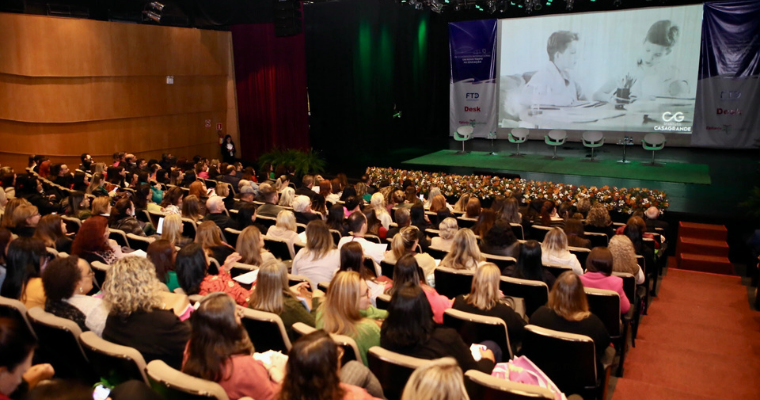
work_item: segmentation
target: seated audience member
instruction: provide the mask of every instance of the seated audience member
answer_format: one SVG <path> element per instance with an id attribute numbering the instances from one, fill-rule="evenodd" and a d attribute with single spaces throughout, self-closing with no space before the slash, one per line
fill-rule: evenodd
<path id="1" fill-rule="evenodd" d="M 506 323 L 510 342 L 513 352 L 516 352 L 524 334 L 525 320 L 510 307 L 501 301 L 503 295 L 499 289 L 500 275 L 500 270 L 495 264 L 487 263 L 477 269 L 472 282 L 470 294 L 457 296 L 454 300 L 452 308 L 465 312 L 499 318 Z"/>
<path id="2" fill-rule="evenodd" d="M 177 251 L 175 247 L 171 241 L 165 239 L 161 239 L 155 241 L 148 246 L 147 251 L 147 258 L 154 264 L 156 275 L 159 281 L 167 285 L 170 292 L 173 292 L 176 288 L 180 287 L 175 270 L 174 264 Z"/>
<path id="3" fill-rule="evenodd" d="M 432 237 L 430 247 L 443 250 L 450 251 L 454 242 L 454 238 L 458 229 L 457 219 L 449 217 L 442 220 L 439 226 L 439 236 Z"/>
<path id="4" fill-rule="evenodd" d="M 339 250 L 333 248 L 334 244 L 332 236 L 326 224 L 320 220 L 310 221 L 307 226 L 306 231 L 306 246 L 297 253 L 292 264 L 292 274 L 305 276 L 315 283 L 331 281 L 335 273 L 339 269 L 341 259 Z"/>
<path id="5" fill-rule="evenodd" d="M 470 197 L 466 205 L 464 218 L 474 219 L 478 218 L 482 209 L 481 204 L 479 199 L 475 197 Z"/>
<path id="6" fill-rule="evenodd" d="M 91 214 L 97 216 L 104 216 L 107 220 L 110 216 L 112 208 L 110 198 L 108 197 L 100 197 L 93 199 L 91 205 L 92 211 L 91 209 Z"/>
<path id="7" fill-rule="evenodd" d="M 582 282 L 585 287 L 610 290 L 618 292 L 620 299 L 621 314 L 626 314 L 630 308 L 630 302 L 623 289 L 623 282 L 622 278 L 616 276 L 612 276 L 613 264 L 613 257 L 611 252 L 605 247 L 595 247 L 590 253 L 586 261 L 586 273 L 580 276 Z"/>
<path id="8" fill-rule="evenodd" d="M 311 291 L 307 282 L 300 283 L 292 287 L 288 286 L 288 275 L 287 266 L 276 260 L 270 260 L 260 267 L 256 282 L 256 288 L 253 292 L 249 304 L 250 308 L 276 314 L 281 318 L 286 331 L 291 341 L 298 339 L 292 329 L 293 324 L 300 322 L 312 327 L 317 326 L 315 317 L 319 302 L 324 293 L 315 288 Z M 312 310 L 308 310 L 297 296 L 304 298 Z"/>
<path id="9" fill-rule="evenodd" d="M 224 205 L 226 210 L 234 209 L 234 205 L 235 201 L 234 192 L 229 184 L 223 182 L 219 182 L 214 189 L 216 195 L 222 199 Z"/>
<path id="10" fill-rule="evenodd" d="M 15 208 L 12 215 L 14 227 L 10 230 L 20 237 L 32 237 L 41 218 L 38 208 L 33 205 L 27 204 L 22 204 Z"/>
<path id="11" fill-rule="evenodd" d="M 193 242 L 193 239 L 189 238 L 183 236 L 184 226 L 182 222 L 182 218 L 176 214 L 170 214 L 165 217 L 162 228 L 161 239 L 171 242 L 173 246 L 182 247 L 189 243 Z"/>
<path id="12" fill-rule="evenodd" d="M 491 209 L 487 208 L 483 208 L 476 222 L 472 228 L 473 233 L 478 236 L 484 237 L 488 231 L 489 231 L 496 221 L 496 214 Z"/>
<path id="13" fill-rule="evenodd" d="M 561 229 L 554 227 L 546 235 L 544 240 L 541 245 L 541 250 L 542 256 L 541 261 L 543 265 L 550 264 L 571 267 L 573 272 L 579 275 L 583 274 L 583 270 L 576 256 L 568 251 L 567 237 Z"/>
<path id="14" fill-rule="evenodd" d="M 594 341 L 596 351 L 597 365 L 602 360 L 610 344 L 610 337 L 603 322 L 595 315 L 589 311 L 587 296 L 584 291 L 584 287 L 580 277 L 569 271 L 563 273 L 558 277 L 549 294 L 548 304 L 537 309 L 530 318 L 530 324 L 549 329 L 564 332 L 588 336 Z M 597 370 L 604 370 L 598 366 Z"/>
<path id="15" fill-rule="evenodd" d="M 565 221 L 564 231 L 567 238 L 568 246 L 580 248 L 584 248 L 591 249 L 591 241 L 585 237 L 583 224 L 581 220 L 575 218 L 571 218 Z"/>
<path id="16" fill-rule="evenodd" d="M 236 229 L 238 228 L 238 224 L 225 213 L 226 210 L 223 199 L 219 196 L 215 196 L 208 199 L 206 206 L 208 213 L 203 219 L 203 221 L 210 221 L 216 224 L 222 231 L 227 228 Z"/>
<path id="17" fill-rule="evenodd" d="M 188 195 L 183 199 L 182 206 L 182 218 L 186 218 L 191 220 L 195 222 L 200 221 L 204 216 L 205 210 L 202 204 L 197 196 L 192 195 Z"/>
<path id="18" fill-rule="evenodd" d="M 99 197 L 104 196 L 108 196 L 108 191 L 105 187 L 106 184 L 105 179 L 102 173 L 94 173 L 91 178 L 90 183 L 86 190 L 86 193 Z"/>
<path id="19" fill-rule="evenodd" d="M 39 364 L 32 366 L 32 360 L 38 344 L 36 337 L 30 334 L 27 326 L 17 318 L 0 317 L 0 399 L 11 399 L 11 395 L 23 396 L 27 390 L 35 388 L 40 381 L 51 379 L 55 372 L 51 364 Z"/>
<path id="20" fill-rule="evenodd" d="M 161 205 L 162 213 L 167 214 L 172 214 L 181 215 L 182 198 L 184 193 L 181 188 L 175 186 L 166 191 L 163 198 Z"/>
<path id="21" fill-rule="evenodd" d="M 367 220 L 367 234 L 373 235 L 379 237 L 382 242 L 385 239 L 387 234 L 387 230 L 383 227 L 381 221 L 376 217 L 375 210 L 370 207 L 366 207 L 363 212 Z"/>
<path id="22" fill-rule="evenodd" d="M 302 186 L 295 190 L 295 194 L 301 196 L 301 195 L 309 197 L 312 202 L 318 195 L 313 189 L 315 181 L 315 177 L 312 175 L 305 175 L 302 179 Z"/>
<path id="23" fill-rule="evenodd" d="M 82 220 L 82 221 L 88 218 L 93 215 L 89 209 L 90 207 L 90 199 L 84 195 L 84 193 L 80 191 L 72 191 L 68 199 L 68 206 L 65 212 L 65 215 Z"/>
<path id="24" fill-rule="evenodd" d="M 219 383 L 225 391 L 230 399 L 237 399 L 248 396 L 260 400 L 275 400 L 280 386 L 271 379 L 266 367 L 259 361 L 253 358 L 254 348 L 236 310 L 235 302 L 229 295 L 222 293 L 215 293 L 201 300 L 200 306 L 190 317 L 191 330 L 185 353 L 186 355 L 182 367 L 184 373 L 203 379 Z"/>
<path id="25" fill-rule="evenodd" d="M 93 287 L 93 273 L 86 261 L 75 256 L 64 258 L 56 258 L 49 263 L 42 275 L 42 282 L 46 296 L 45 311 L 46 311 L 59 317 L 75 321 L 82 331 L 91 330 L 101 337 L 109 311 L 103 304 L 101 299 L 88 296 Z"/>
<path id="26" fill-rule="evenodd" d="M 72 254 L 80 257 L 91 263 L 94 261 L 98 261 L 108 264 L 112 264 L 122 257 L 121 247 L 112 239 L 109 239 L 109 231 L 106 217 L 96 215 L 85 220 L 79 230 L 72 244 Z"/>
<path id="27" fill-rule="evenodd" d="M 385 253 L 384 261 L 391 264 L 394 264 L 405 255 L 410 254 L 414 257 L 417 263 L 423 271 L 422 279 L 427 281 L 434 271 L 436 266 L 435 260 L 428 253 L 417 253 L 419 246 L 419 237 L 418 233 L 419 229 L 415 226 L 407 226 L 394 236 L 391 245 L 391 251 Z"/>
<path id="28" fill-rule="evenodd" d="M 344 212 L 347 217 L 351 215 L 352 213 L 357 212 L 361 212 L 362 200 L 354 196 L 350 196 L 344 200 Z"/>
<path id="29" fill-rule="evenodd" d="M 624 235 L 615 235 L 610 240 L 608 250 L 612 253 L 613 261 L 613 271 L 630 273 L 636 277 L 636 282 L 639 286 L 644 283 L 646 278 L 644 273 L 639 265 L 633 245 L 630 239 Z"/>
<path id="30" fill-rule="evenodd" d="M 205 185 L 202 181 L 194 181 L 189 184 L 188 191 L 188 195 L 192 195 L 197 197 L 201 202 L 205 204 L 205 203 L 209 198 L 209 191 Z"/>
<path id="31" fill-rule="evenodd" d="M 292 204 L 296 220 L 296 223 L 307 224 L 311 221 L 316 220 L 321 220 L 323 216 L 319 214 L 312 211 L 311 206 L 311 201 L 310 197 L 300 195 L 295 197 Z"/>
<path id="32" fill-rule="evenodd" d="M 46 297 L 40 276 L 49 258 L 43 242 L 37 239 L 21 237 L 10 242 L 7 249 L 6 264 L 6 273 L 0 293 L 4 297 L 21 301 L 29 309 L 36 307 L 44 308 Z"/>
<path id="33" fill-rule="evenodd" d="M 387 231 L 386 237 L 392 238 L 403 228 L 407 226 L 411 225 L 411 217 L 409 208 L 397 208 L 394 212 L 395 220 L 398 226 L 392 227 Z"/>
<path id="34" fill-rule="evenodd" d="M 652 206 L 646 210 L 645 214 L 645 218 L 646 228 L 648 232 L 657 232 L 657 228 L 661 228 L 662 230 L 661 234 L 666 237 L 669 237 L 669 225 L 667 222 L 657 219 L 661 216 L 660 210 L 656 207 Z"/>
<path id="35" fill-rule="evenodd" d="M 341 370 L 340 355 L 339 348 L 329 334 L 322 330 L 318 330 L 302 337 L 294 343 L 290 353 L 278 400 L 321 400 L 325 399 L 342 400 L 380 400 L 368 393 L 368 389 L 382 397 L 382 391 L 376 378 L 364 368 L 366 378 L 369 382 L 367 389 L 340 381 L 348 377 Z M 348 363 L 343 369 L 351 368 L 353 363 Z"/>
<path id="36" fill-rule="evenodd" d="M 481 253 L 478 247 L 476 238 L 473 232 L 467 228 L 462 228 L 457 231 L 454 238 L 454 242 L 449 253 L 444 258 L 439 265 L 448 268 L 457 269 L 474 270 L 485 261 L 485 257 Z"/>
<path id="37" fill-rule="evenodd" d="M 336 204 L 330 207 L 326 222 L 327 222 L 329 229 L 333 230 L 337 230 L 342 236 L 347 236 L 349 231 L 347 224 L 346 225 L 344 210 L 343 206 L 339 204 Z"/>
<path id="38" fill-rule="evenodd" d="M 391 216 L 388 211 L 386 206 L 387 206 L 384 196 L 379 192 L 372 195 L 370 199 L 370 206 L 374 209 L 376 217 L 380 220 L 382 225 L 386 230 L 390 229 L 390 224 L 393 222 Z"/>
<path id="39" fill-rule="evenodd" d="M 451 308 L 452 301 L 445 296 L 441 295 L 433 288 L 428 285 L 425 280 L 424 273 L 413 255 L 407 254 L 399 259 L 394 266 L 393 277 L 393 282 L 386 285 L 386 293 L 392 296 L 398 289 L 408 282 L 420 286 L 425 293 L 432 310 L 435 323 L 443 324 L 443 315 L 445 310 Z"/>
<path id="40" fill-rule="evenodd" d="M 203 179 L 210 179 L 208 172 L 209 169 L 207 164 L 204 162 L 198 162 L 195 166 L 196 176 Z"/>
<path id="41" fill-rule="evenodd" d="M 432 199 L 429 207 L 429 211 L 436 213 L 443 210 L 449 210 L 454 209 L 446 202 L 446 198 L 441 194 L 436 194 Z"/>
<path id="42" fill-rule="evenodd" d="M 73 240 L 68 237 L 67 234 L 66 226 L 60 216 L 53 214 L 49 214 L 40 219 L 33 237 L 38 239 L 45 243 L 45 246 L 55 249 L 59 252 L 63 252 L 70 253 Z"/>
<path id="43" fill-rule="evenodd" d="M 295 255 L 294 247 L 294 243 L 299 242 L 300 244 L 300 239 L 298 235 L 295 217 L 293 212 L 289 210 L 282 210 L 277 216 L 276 224 L 268 228 L 266 235 L 269 238 L 282 240 L 286 242 L 292 259 Z"/>
<path id="44" fill-rule="evenodd" d="M 514 197 L 507 197 L 505 201 L 500 213 L 497 215 L 497 219 L 503 220 L 511 224 L 511 223 L 520 224 L 522 221 L 522 217 L 519 211 L 519 201 Z"/>
<path id="45" fill-rule="evenodd" d="M 543 267 L 542 260 L 542 253 L 541 246 L 537 241 L 529 240 L 521 244 L 519 256 L 515 265 L 507 267 L 502 271 L 502 275 L 509 276 L 514 278 L 538 281 L 545 282 L 550 288 L 554 285 L 555 277 L 547 269 Z"/>
<path id="46" fill-rule="evenodd" d="M 643 256 L 646 262 L 646 265 L 655 265 L 655 249 L 659 249 L 660 245 L 653 237 L 651 233 L 646 232 L 646 224 L 641 217 L 633 216 L 628 220 L 621 233 L 630 239 L 637 255 Z M 644 241 L 644 239 L 650 239 L 650 241 Z"/>
<path id="47" fill-rule="evenodd" d="M 133 204 L 129 198 L 123 198 L 118 200 L 111 211 L 111 214 L 109 218 L 109 228 L 116 229 L 129 233 L 144 237 L 147 236 L 140 223 L 135 217 L 135 209 Z"/>
<path id="48" fill-rule="evenodd" d="M 462 370 L 456 360 L 451 357 L 445 357 L 430 362 L 414 370 L 406 384 L 402 395 L 401 400 L 470 400 L 464 383 Z"/>
<path id="49" fill-rule="evenodd" d="M 341 238 L 338 244 L 339 250 L 345 243 L 352 242 L 357 242 L 362 246 L 364 254 L 372 259 L 378 264 L 383 260 L 387 245 L 374 243 L 367 240 L 364 237 L 367 231 L 367 220 L 364 214 L 360 212 L 355 212 L 348 217 L 348 226 L 352 233 L 352 236 Z"/>
<path id="50" fill-rule="evenodd" d="M 60 206 L 52 201 L 56 198 L 56 194 L 45 194 L 43 189 L 42 182 L 32 175 L 23 175 L 16 178 L 16 197 L 20 197 L 24 198 L 32 205 L 38 208 L 39 212 L 46 215 L 51 213 L 60 211 Z"/>
<path id="51" fill-rule="evenodd" d="M 474 359 L 470 350 L 470 344 L 465 344 L 458 332 L 453 329 L 435 323 L 431 307 L 421 286 L 408 282 L 396 290 L 391 298 L 388 311 L 388 318 L 384 321 L 381 331 L 381 347 L 404 355 L 426 359 L 435 359 L 449 356 L 455 358 L 463 370 L 475 369 L 490 374 L 494 367 L 496 358 L 492 349 L 480 350 L 481 358 L 479 362 Z"/>
<path id="52" fill-rule="evenodd" d="M 54 164 L 51 170 L 51 181 L 56 184 L 68 189 L 71 189 L 73 182 L 73 176 L 69 168 L 66 164 L 60 163 L 58 164 Z"/>
<path id="53" fill-rule="evenodd" d="M 235 203 L 233 210 L 234 209 L 240 209 L 243 205 L 248 204 L 252 204 L 254 200 L 256 194 L 256 190 L 250 185 L 245 185 L 239 189 L 239 201 Z"/>
<path id="54" fill-rule="evenodd" d="M 277 204 L 279 199 L 279 194 L 273 186 L 269 185 L 260 185 L 260 193 L 262 196 L 265 203 L 259 207 L 256 211 L 256 215 L 265 217 L 276 218 L 279 213 L 284 209 Z"/>
<path id="55" fill-rule="evenodd" d="M 295 193 L 294 189 L 289 187 L 285 187 L 280 193 L 278 205 L 284 208 L 292 208 L 294 199 L 295 197 Z"/>
<path id="56" fill-rule="evenodd" d="M 405 208 L 408 209 L 413 204 L 409 203 L 405 203 L 405 195 L 403 191 L 399 190 L 393 190 L 388 194 L 387 201 L 387 208 L 389 212 L 395 209 Z"/>
<path id="57" fill-rule="evenodd" d="M 422 203 L 418 201 L 418 202 L 411 207 L 410 210 L 411 225 L 418 227 L 423 233 L 427 228 L 432 228 L 432 224 L 428 220 Z"/>
<path id="58" fill-rule="evenodd" d="M 264 235 L 254 226 L 249 226 L 242 231 L 238 237 L 236 244 L 236 250 L 241 258 L 238 262 L 255 266 L 260 266 L 267 262 L 275 259 L 274 255 L 265 248 Z"/>
<path id="59" fill-rule="evenodd" d="M 514 235 L 511 225 L 503 220 L 497 220 L 494 224 L 484 235 L 481 243 L 479 247 L 482 252 L 488 254 L 517 258 L 520 250 L 520 243 Z"/>
<path id="60" fill-rule="evenodd" d="M 360 244 L 355 242 L 349 242 L 340 248 L 340 264 L 339 271 L 351 271 L 359 273 L 361 279 L 365 281 L 369 290 L 369 294 L 372 305 L 376 307 L 376 298 L 385 291 L 385 283 L 378 280 L 376 277 L 380 275 L 379 268 L 371 259 L 364 257 L 363 250 Z"/>
<path id="61" fill-rule="evenodd" d="M 367 352 L 369 348 L 380 344 L 380 328 L 375 319 L 387 318 L 388 314 L 382 310 L 378 310 L 370 304 L 369 289 L 358 273 L 354 272 L 338 272 L 330 283 L 329 290 L 317 312 L 316 321 L 316 329 L 323 329 L 329 333 L 349 336 L 356 341 L 363 363 L 367 366 Z M 361 316 L 363 309 L 365 316 Z"/>
<path id="62" fill-rule="evenodd" d="M 189 244 L 180 250 L 176 255 L 175 267 L 179 285 L 187 295 L 199 294 L 203 296 L 216 292 L 224 292 L 232 296 L 239 305 L 246 306 L 251 296 L 251 291 L 244 289 L 230 276 L 229 271 L 240 258 L 238 254 L 234 253 L 230 255 L 219 269 L 218 274 L 214 275 L 209 274 L 209 263 L 208 256 L 198 244 Z"/>
<path id="63" fill-rule="evenodd" d="M 237 219 L 238 229 L 242 231 L 249 226 L 253 226 L 257 227 L 261 231 L 266 231 L 268 228 L 258 222 L 255 214 L 256 210 L 256 205 L 252 203 L 243 203 L 238 207 Z"/>
<path id="64" fill-rule="evenodd" d="M 607 234 L 607 236 L 611 238 L 614 234 L 614 230 L 612 227 L 612 221 L 606 208 L 601 203 L 595 203 L 589 211 L 584 229 L 586 232 L 603 233 Z"/>
<path id="65" fill-rule="evenodd" d="M 361 206 L 363 205 L 364 201 L 362 197 L 357 195 L 355 188 L 351 186 L 347 182 L 341 184 L 344 188 L 340 196 L 340 201 L 348 203 L 349 198 L 353 197 L 357 203 Z"/>
<path id="66" fill-rule="evenodd" d="M 194 243 L 199 244 L 207 255 L 215 259 L 221 265 L 231 254 L 235 252 L 234 248 L 225 242 L 223 234 L 217 225 L 210 221 L 203 221 L 197 228 Z"/>
<path id="67" fill-rule="evenodd" d="M 12 233 L 6 228 L 0 227 L 0 288 L 2 288 L 3 283 L 5 279 L 7 272 L 6 268 L 7 264 L 7 250 L 10 242 L 14 240 Z"/>
<path id="68" fill-rule="evenodd" d="M 113 264 L 108 271 L 103 287 L 103 299 L 111 308 L 103 332 L 103 339 L 118 344 L 135 348 L 141 353 L 147 362 L 160 359 L 173 368 L 180 369 L 186 344 L 190 334 L 190 328 L 177 317 L 172 310 L 161 310 L 163 302 L 161 295 L 163 290 L 155 275 L 155 268 L 149 260 L 139 257 L 126 257 Z"/>
<path id="69" fill-rule="evenodd" d="M 228 165 L 225 171 L 225 175 L 218 179 L 219 181 L 227 183 L 236 187 L 238 184 L 241 178 L 238 176 L 237 171 L 234 165 Z"/>
<path id="70" fill-rule="evenodd" d="M 22 198 L 14 198 L 9 200 L 5 207 L 4 212 L 2 215 L 2 219 L 0 222 L 0 226 L 7 229 L 12 230 L 16 227 L 14 222 L 13 215 L 16 209 L 17 208 L 22 205 L 31 205 L 26 199 Z"/>

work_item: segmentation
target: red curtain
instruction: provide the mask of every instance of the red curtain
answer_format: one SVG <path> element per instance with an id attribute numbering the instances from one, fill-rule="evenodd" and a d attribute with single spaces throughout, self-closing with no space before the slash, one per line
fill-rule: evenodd
<path id="1" fill-rule="evenodd" d="M 240 135 L 240 158 L 254 160 L 261 154 L 275 148 L 288 148 L 309 149 L 309 134 L 304 34 L 286 37 L 275 37 L 274 24 L 252 24 L 248 25 L 235 25 L 231 28 L 233 43 Z"/>

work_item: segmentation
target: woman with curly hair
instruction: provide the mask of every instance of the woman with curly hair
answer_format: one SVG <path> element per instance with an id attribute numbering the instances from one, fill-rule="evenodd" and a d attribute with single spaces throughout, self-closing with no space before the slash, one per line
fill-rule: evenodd
<path id="1" fill-rule="evenodd" d="M 179 319 L 172 310 L 163 310 L 161 293 L 164 289 L 156 277 L 154 265 L 144 257 L 125 257 L 110 266 L 102 289 L 104 301 L 111 307 L 103 333 L 103 338 L 114 343 L 135 348 L 142 354 L 147 363 L 158 358 L 177 370 L 181 368 L 184 350 L 190 335 L 190 326 Z"/>
<path id="2" fill-rule="evenodd" d="M 237 399 L 248 396 L 260 400 L 270 400 L 275 398 L 279 388 L 277 384 L 271 380 L 266 367 L 259 361 L 253 358 L 254 348 L 237 312 L 235 303 L 231 297 L 224 293 L 213 293 L 202 300 L 199 307 L 190 318 L 191 331 L 182 368 L 183 373 L 203 379 L 219 383 L 225 391 L 230 399 Z"/>
<path id="3" fill-rule="evenodd" d="M 612 227 L 612 221 L 608 211 L 602 204 L 596 203 L 591 208 L 588 213 L 584 230 L 587 232 L 604 233 L 610 238 L 614 235 L 614 231 Z"/>
<path id="4" fill-rule="evenodd" d="M 637 284 L 643 284 L 645 280 L 645 276 L 644 273 L 638 264 L 633 244 L 627 236 L 623 235 L 614 235 L 610 241 L 608 248 L 612 254 L 613 260 L 613 266 L 612 270 L 616 272 L 624 272 L 629 273 L 635 276 Z"/>
<path id="5" fill-rule="evenodd" d="M 166 191 L 160 206 L 163 213 L 166 214 L 174 214 L 181 215 L 181 211 L 182 201 L 183 192 L 181 188 L 175 186 Z"/>

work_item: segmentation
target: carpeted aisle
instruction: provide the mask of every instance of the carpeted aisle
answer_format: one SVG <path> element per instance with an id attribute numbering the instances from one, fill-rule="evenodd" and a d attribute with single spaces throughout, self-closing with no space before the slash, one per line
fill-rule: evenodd
<path id="1" fill-rule="evenodd" d="M 669 269 L 657 297 L 653 300 L 648 313 L 642 320 L 635 348 L 631 348 L 626 362 L 625 377 L 618 379 L 612 400 L 660 399 L 665 400 L 722 399 L 757 400 L 760 396 L 760 313 L 750 310 L 746 290 L 737 276 L 726 276 L 679 270 Z"/>

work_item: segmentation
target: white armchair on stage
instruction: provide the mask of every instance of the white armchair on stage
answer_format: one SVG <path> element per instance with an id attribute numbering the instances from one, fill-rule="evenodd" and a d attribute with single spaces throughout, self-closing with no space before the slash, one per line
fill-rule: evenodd
<path id="1" fill-rule="evenodd" d="M 457 154 L 466 154 L 464 143 L 472 138 L 472 136 L 474 129 L 471 125 L 465 125 L 457 128 L 457 129 L 454 133 L 454 140 L 462 142 L 462 150 Z"/>

